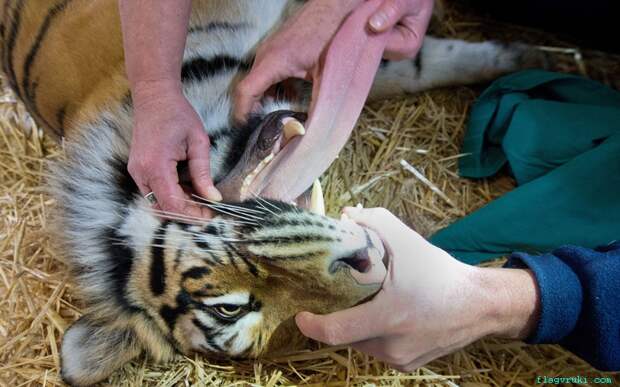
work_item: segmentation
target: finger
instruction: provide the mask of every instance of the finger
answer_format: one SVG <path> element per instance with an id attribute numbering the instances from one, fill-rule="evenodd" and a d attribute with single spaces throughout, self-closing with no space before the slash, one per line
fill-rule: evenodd
<path id="1" fill-rule="evenodd" d="M 188 206 L 186 201 L 187 197 L 178 182 L 178 177 L 176 169 L 176 162 L 173 160 L 164 163 L 158 168 L 154 168 L 158 173 L 154 176 L 149 178 L 147 184 L 154 193 L 158 204 L 161 210 L 170 214 L 188 215 L 198 217 L 202 213 L 194 206 Z"/>
<path id="2" fill-rule="evenodd" d="M 348 344 L 373 338 L 382 335 L 387 328 L 387 320 L 386 313 L 381 313 L 381 307 L 376 298 L 366 303 L 356 306 L 352 308 L 325 315 L 318 315 L 307 312 L 302 312 L 296 315 L 295 320 L 299 328 L 304 335 L 318 341 L 331 345 L 339 345 Z"/>
<path id="3" fill-rule="evenodd" d="M 148 194 L 152 190 L 144 182 L 143 174 L 140 169 L 136 167 L 136 164 L 132 162 L 131 157 L 127 166 L 127 170 L 138 188 L 139 192 L 143 197 Z"/>
<path id="4" fill-rule="evenodd" d="M 407 4 L 402 0 L 385 0 L 378 9 L 369 19 L 368 23 L 371 30 L 375 32 L 383 32 L 388 30 L 395 26 L 405 14 L 407 11 Z"/>
<path id="5" fill-rule="evenodd" d="M 260 99 L 268 88 L 274 84 L 281 81 L 286 78 L 281 76 L 274 63 L 267 63 L 263 60 L 258 60 L 244 79 L 240 81 L 235 90 L 234 117 L 237 122 L 245 122 L 247 116 L 258 103 Z"/>
<path id="6" fill-rule="evenodd" d="M 210 144 L 208 136 L 203 132 L 189 139 L 188 154 L 188 165 L 191 178 L 194 189 L 202 196 L 207 199 L 214 201 L 221 201 L 222 197 L 220 193 L 214 185 L 211 177 L 210 166 Z"/>
<path id="7" fill-rule="evenodd" d="M 423 37 L 416 33 L 416 30 L 405 24 L 401 25 L 397 25 L 390 33 L 386 46 L 384 58 L 390 60 L 401 60 L 409 58 L 414 58 L 419 52 L 422 45 Z"/>
<path id="8" fill-rule="evenodd" d="M 427 244 L 425 239 L 406 225 L 398 218 L 394 214 L 383 208 L 360 209 L 358 208 L 348 207 L 343 210 L 346 215 L 358 224 L 365 226 L 375 231 L 384 243 L 391 254 L 395 248 L 405 248 L 407 251 L 421 243 Z"/>

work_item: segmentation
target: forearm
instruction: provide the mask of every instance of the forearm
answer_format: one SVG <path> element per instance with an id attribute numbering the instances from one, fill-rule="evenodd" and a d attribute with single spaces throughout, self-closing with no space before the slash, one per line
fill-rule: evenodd
<path id="1" fill-rule="evenodd" d="M 180 91 L 180 79 L 182 60 L 191 8 L 191 0 L 178 0 L 174 1 L 162 0 L 119 0 L 119 6 L 122 26 L 126 71 L 134 100 L 138 99 L 147 98 L 151 95 L 163 91 Z"/>

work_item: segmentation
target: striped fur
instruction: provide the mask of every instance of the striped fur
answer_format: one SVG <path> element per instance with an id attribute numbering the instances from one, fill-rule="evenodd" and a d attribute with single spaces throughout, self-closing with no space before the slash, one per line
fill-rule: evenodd
<path id="1" fill-rule="evenodd" d="M 300 309 L 323 313 L 355 304 L 376 292 L 377 285 L 359 285 L 348 272 L 346 260 L 369 246 L 380 246 L 379 242 L 354 223 L 321 217 L 286 204 L 255 198 L 244 203 L 211 205 L 218 215 L 210 222 L 176 216 L 164 221 L 150 210 L 128 174 L 126 167 L 131 136 L 132 104 L 124 70 L 120 25 L 116 0 L 7 0 L 0 12 L 0 60 L 13 89 L 48 134 L 66 140 L 66 158 L 53 166 L 50 188 L 58 206 L 57 234 L 88 310 L 65 334 L 62 346 L 62 375 L 70 384 L 87 385 L 103 379 L 127 361 L 145 352 L 156 361 L 166 361 L 178 354 L 200 351 L 215 356 L 252 357 L 289 348 L 298 338 L 292 318 Z M 205 124 L 211 140 L 211 168 L 216 182 L 224 178 L 236 164 L 250 136 L 267 114 L 280 110 L 304 111 L 308 95 L 297 100 L 265 99 L 262 109 L 244 128 L 231 124 L 231 89 L 251 64 L 252 53 L 258 42 L 301 3 L 281 0 L 195 0 L 193 6 L 181 73 L 185 94 Z M 536 62 L 539 58 L 524 46 L 436 39 L 429 37 L 416 60 L 382 63 L 371 96 L 384 97 L 440 86 L 479 82 Z"/>

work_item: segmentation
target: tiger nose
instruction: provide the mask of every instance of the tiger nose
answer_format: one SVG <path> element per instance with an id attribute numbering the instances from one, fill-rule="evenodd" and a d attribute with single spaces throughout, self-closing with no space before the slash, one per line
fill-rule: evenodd
<path id="1" fill-rule="evenodd" d="M 385 267 L 383 260 L 385 254 L 385 250 L 382 242 L 379 237 L 374 231 L 367 229 L 363 229 L 366 242 L 366 246 L 357 250 L 356 252 L 349 256 L 340 258 L 334 262 L 336 265 L 343 264 L 354 270 L 351 271 L 363 274 L 369 273 L 375 267 Z"/>
<path id="2" fill-rule="evenodd" d="M 360 284 L 366 285 L 373 284 L 382 284 L 387 275 L 388 258 L 382 242 L 378 235 L 373 230 L 364 229 L 368 241 L 367 246 L 359 251 L 356 255 L 363 258 L 366 266 L 364 271 L 352 270 L 350 272 L 353 278 Z"/>

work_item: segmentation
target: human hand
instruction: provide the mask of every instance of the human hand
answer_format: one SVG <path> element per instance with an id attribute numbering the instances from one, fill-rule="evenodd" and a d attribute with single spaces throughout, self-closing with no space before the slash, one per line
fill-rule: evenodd
<path id="1" fill-rule="evenodd" d="M 385 209 L 364 209 L 346 208 L 344 213 L 360 224 L 376 231 L 383 241 L 390 260 L 386 279 L 380 292 L 370 301 L 352 308 L 326 315 L 316 315 L 303 311 L 296 316 L 296 323 L 304 335 L 331 345 L 351 344 L 352 347 L 392 364 L 397 369 L 410 371 L 434 359 L 454 351 L 487 335 L 496 335 L 509 338 L 522 338 L 527 336 L 537 319 L 538 302 L 537 287 L 533 276 L 528 270 L 512 269 L 488 269 L 469 266 L 456 260 L 442 250 L 432 245 Z"/>
<path id="2" fill-rule="evenodd" d="M 198 115 L 183 94 L 179 86 L 174 82 L 170 84 L 159 84 L 137 85 L 131 90 L 134 103 L 134 125 L 128 165 L 129 172 L 138 186 L 142 195 L 153 192 L 157 201 L 156 207 L 163 211 L 203 218 L 210 218 L 211 214 L 208 209 L 189 202 L 189 198 L 180 185 L 177 170 L 177 162 L 187 160 L 193 187 L 199 195 L 214 200 L 221 200 L 221 196 L 213 184 L 210 172 L 209 154 L 210 146 L 209 138 Z"/>
<path id="3" fill-rule="evenodd" d="M 433 10 L 434 0 L 385 0 L 380 7 L 369 19 L 369 28 L 378 33 L 390 30 L 388 40 L 384 54 L 385 58 L 391 60 L 400 60 L 408 58 L 414 58 L 418 53 L 422 45 L 423 41 Z"/>
<path id="4" fill-rule="evenodd" d="M 272 85 L 289 78 L 297 78 L 311 80 L 314 67 L 318 65 L 319 58 L 346 17 L 362 0 L 313 0 L 307 2 L 301 9 L 289 18 L 282 26 L 259 45 L 252 68 L 246 77 L 237 84 L 235 91 L 235 120 L 244 121 L 246 116 L 255 106 L 263 95 Z"/>
<path id="5" fill-rule="evenodd" d="M 287 20 L 279 30 L 264 41 L 257 50 L 253 67 L 247 76 L 239 82 L 235 90 L 235 119 L 242 122 L 270 86 L 289 78 L 298 78 L 312 80 L 312 76 L 322 54 L 344 20 L 353 9 L 361 4 L 362 0 L 335 1 L 331 0 L 313 0 L 305 4 L 297 13 Z M 391 31 L 384 56 L 393 60 L 415 57 L 421 46 L 433 9 L 433 0 L 385 0 L 378 10 L 370 17 L 368 24 L 371 30 L 377 32 Z"/>

